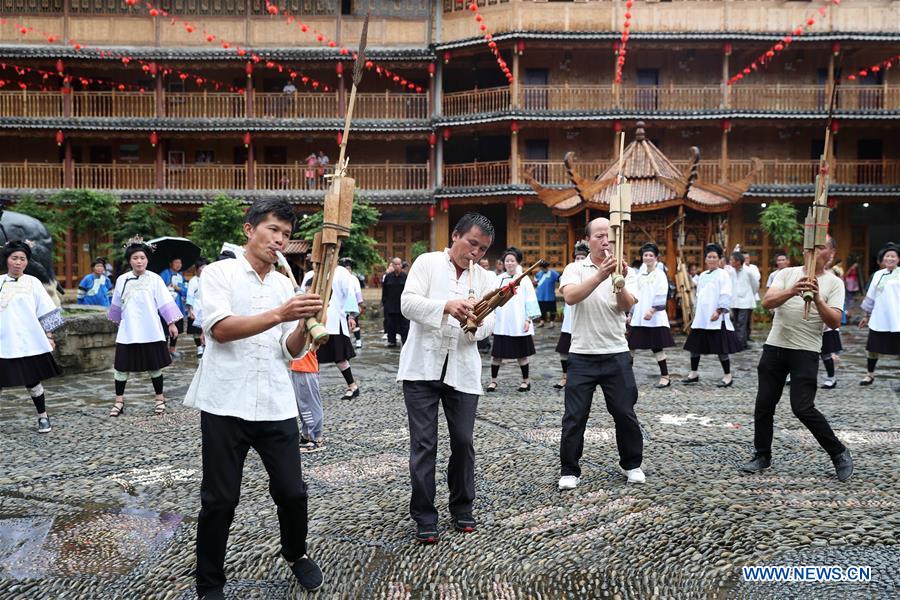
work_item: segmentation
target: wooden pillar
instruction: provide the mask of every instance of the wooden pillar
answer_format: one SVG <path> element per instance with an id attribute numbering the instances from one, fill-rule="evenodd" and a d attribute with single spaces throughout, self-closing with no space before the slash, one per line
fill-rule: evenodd
<path id="1" fill-rule="evenodd" d="M 64 187 L 70 189 L 74 188 L 74 167 L 73 162 L 71 140 L 69 139 L 64 139 L 64 153 L 63 176 L 63 183 Z"/>
<path id="2" fill-rule="evenodd" d="M 722 73 L 722 79 L 721 83 L 722 93 L 722 106 L 725 108 L 730 108 L 731 102 L 731 88 L 728 84 L 730 68 L 730 52 L 725 52 L 723 48 Z"/>
<path id="3" fill-rule="evenodd" d="M 442 134 L 438 134 L 434 154 L 434 175 L 433 179 L 435 189 L 443 187 L 443 168 L 444 164 L 443 157 L 443 145 L 444 143 Z"/>
<path id="4" fill-rule="evenodd" d="M 66 287 L 70 288 L 74 286 L 73 267 L 73 263 L 74 259 L 73 254 L 73 232 L 71 228 L 66 230 L 65 239 L 65 257 L 64 261 L 65 277 L 65 283 Z"/>
<path id="5" fill-rule="evenodd" d="M 251 190 L 256 189 L 256 181 L 255 172 L 256 168 L 254 152 L 254 147 L 255 145 L 252 141 L 247 148 L 247 161 L 246 166 L 247 170 L 246 177 L 246 181 L 247 189 Z"/>
<path id="6" fill-rule="evenodd" d="M 567 254 L 565 258 L 567 265 L 571 258 L 569 258 L 574 250 L 574 246 L 580 237 L 577 235 L 576 228 L 575 219 L 571 217 L 566 217 L 567 231 Z"/>
<path id="7" fill-rule="evenodd" d="M 254 91 L 252 78 L 248 78 L 244 94 L 245 98 L 245 116 L 248 118 L 253 118 L 255 113 L 254 98 Z"/>
<path id="8" fill-rule="evenodd" d="M 347 78 L 342 76 L 339 80 L 338 87 L 338 99 L 337 97 L 338 105 L 339 117 L 343 119 L 345 116 L 348 108 L 347 103 L 348 101 L 345 80 Z M 352 74 L 352 67 L 347 71 Z"/>
<path id="9" fill-rule="evenodd" d="M 165 184 L 164 162 L 163 153 L 163 146 L 161 142 L 158 142 L 156 147 L 155 166 L 155 184 L 157 189 L 165 189 Z"/>
<path id="10" fill-rule="evenodd" d="M 505 202 L 506 209 L 507 233 L 507 246 L 521 246 L 520 218 L 520 212 L 515 206 L 515 200 Z"/>
<path id="11" fill-rule="evenodd" d="M 165 94 L 163 82 L 164 75 L 160 69 L 155 79 L 155 89 L 154 93 L 156 117 L 161 118 L 165 117 Z"/>
<path id="12" fill-rule="evenodd" d="M 520 58 L 514 46 L 512 56 L 512 69 L 513 81 L 510 87 L 510 95 L 511 93 L 510 103 L 512 108 L 518 108 L 521 106 L 520 97 Z"/>
<path id="13" fill-rule="evenodd" d="M 519 144 L 519 136 L 517 132 L 513 131 L 510 136 L 510 184 L 516 184 L 520 183 L 520 167 Z"/>
<path id="14" fill-rule="evenodd" d="M 721 137 L 720 160 L 720 173 L 719 182 L 724 183 L 728 181 L 729 160 L 728 159 L 728 139 L 730 128 L 723 127 Z"/>
<path id="15" fill-rule="evenodd" d="M 432 222 L 432 250 L 437 251 L 442 250 L 449 246 L 449 210 L 445 211 L 437 210 L 434 218 Z"/>

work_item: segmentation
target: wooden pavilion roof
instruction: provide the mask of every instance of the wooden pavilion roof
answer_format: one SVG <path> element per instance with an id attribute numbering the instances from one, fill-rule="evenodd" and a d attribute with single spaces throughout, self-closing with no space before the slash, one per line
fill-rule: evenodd
<path id="1" fill-rule="evenodd" d="M 632 189 L 632 211 L 637 212 L 658 210 L 672 206 L 683 205 L 702 212 L 715 213 L 727 211 L 749 188 L 761 165 L 754 158 L 754 166 L 749 175 L 740 181 L 728 183 L 708 183 L 698 178 L 696 171 L 700 158 L 699 148 L 692 147 L 692 161 L 683 173 L 646 137 L 643 122 L 638 122 L 634 141 L 624 149 L 622 170 Z M 604 172 L 589 180 L 578 173 L 571 151 L 564 160 L 572 187 L 560 189 L 545 188 L 528 173 L 526 179 L 544 203 L 560 216 L 570 216 L 586 209 L 608 211 L 610 200 L 615 193 L 618 161 L 614 161 Z"/>

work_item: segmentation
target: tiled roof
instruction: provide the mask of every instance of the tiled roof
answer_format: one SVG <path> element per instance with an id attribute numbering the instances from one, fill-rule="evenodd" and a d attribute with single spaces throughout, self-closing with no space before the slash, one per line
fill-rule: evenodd
<path id="1" fill-rule="evenodd" d="M 189 118 L 185 119 L 167 118 L 85 118 L 63 117 L 7 117 L 0 121 L 0 126 L 9 129 L 59 129 L 109 131 L 123 131 L 140 130 L 164 132 L 225 131 L 255 132 L 260 131 L 342 131 L 344 124 L 343 119 L 255 119 Z M 392 120 L 354 119 L 350 131 L 363 132 L 403 132 L 426 133 L 433 131 L 429 120 Z"/>
<path id="2" fill-rule="evenodd" d="M 117 54 L 125 54 L 137 59 L 166 61 L 173 60 L 207 60 L 245 62 L 249 56 L 240 56 L 232 50 L 206 46 L 186 47 L 108 46 L 103 46 L 102 50 Z M 0 58 L 60 58 L 101 60 L 95 51 L 83 50 L 77 51 L 69 46 L 41 44 L 0 44 Z M 332 62 L 342 58 L 337 48 L 323 47 L 291 47 L 261 47 L 252 49 L 258 56 L 280 60 L 296 60 L 313 61 L 318 60 Z M 429 62 L 435 60 L 435 52 L 427 47 L 376 47 L 366 49 L 367 58 L 378 61 L 404 61 Z"/>

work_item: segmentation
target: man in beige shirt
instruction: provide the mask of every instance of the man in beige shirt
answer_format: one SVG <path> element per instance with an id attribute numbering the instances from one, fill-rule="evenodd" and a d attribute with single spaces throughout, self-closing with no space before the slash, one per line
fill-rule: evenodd
<path id="1" fill-rule="evenodd" d="M 641 469 L 643 440 L 634 408 L 638 395 L 625 334 L 625 317 L 637 300 L 636 275 L 621 258 L 610 254 L 609 219 L 599 218 L 589 222 L 586 231 L 590 252 L 587 259 L 569 264 L 560 279 L 560 290 L 567 305 L 572 307 L 572 341 L 570 347 L 560 450 L 561 467 L 560 490 L 572 490 L 579 484 L 581 472 L 579 462 L 583 452 L 585 430 L 595 389 L 599 384 L 603 391 L 607 409 L 614 418 L 620 465 L 630 483 L 644 483 L 645 477 Z M 625 288 L 618 294 L 613 292 L 612 277 L 618 261 L 622 261 L 622 272 L 625 277 Z"/>
<path id="2" fill-rule="evenodd" d="M 846 481 L 854 470 L 849 450 L 838 440 L 826 419 L 814 406 L 816 392 L 819 355 L 821 350 L 823 325 L 833 329 L 840 326 L 844 302 L 844 286 L 840 279 L 825 268 L 836 247 L 833 238 L 828 236 L 826 245 L 815 247 L 815 280 L 808 279 L 805 266 L 780 269 L 762 302 L 763 307 L 774 312 L 772 328 L 764 346 L 758 367 L 759 380 L 754 415 L 755 430 L 754 435 L 755 454 L 750 462 L 742 465 L 741 470 L 752 473 L 768 468 L 771 464 L 771 453 L 775 408 L 781 397 L 787 377 L 791 376 L 790 399 L 792 411 L 809 430 L 831 458 L 839 481 Z M 813 293 L 808 319 L 804 319 L 805 303 L 801 295 L 808 291 Z"/>

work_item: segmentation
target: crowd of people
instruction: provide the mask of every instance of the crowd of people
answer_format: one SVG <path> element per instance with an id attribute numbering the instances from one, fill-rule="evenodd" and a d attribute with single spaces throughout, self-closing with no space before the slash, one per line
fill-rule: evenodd
<path id="1" fill-rule="evenodd" d="M 360 347 L 359 319 L 364 310 L 363 295 L 351 261 L 343 258 L 335 269 L 330 302 L 307 292 L 315 274 L 307 272 L 298 291 L 273 265 L 296 225 L 292 206 L 282 199 L 256 200 L 246 213 L 244 248 L 193 265 L 194 277 L 185 278 L 179 258 L 158 274 L 146 269 L 155 248 L 139 238 L 128 240 L 123 253 L 130 269 L 112 281 L 101 258 L 79 285 L 78 302 L 108 307 L 109 319 L 119 324 L 113 372 L 115 400 L 109 417 L 124 415 L 126 384 L 131 373 L 149 372 L 155 396 L 154 413 L 167 412 L 162 370 L 172 363 L 176 337 L 185 329 L 194 336 L 199 362 L 184 403 L 200 411 L 202 471 L 197 539 L 196 588 L 200 598 L 223 598 L 227 539 L 239 497 L 244 460 L 251 447 L 260 455 L 270 479 L 270 491 L 278 510 L 282 554 L 302 588 L 313 591 L 323 584 L 322 571 L 307 553 L 308 493 L 302 477 L 301 454 L 325 449 L 324 416 L 319 380 L 320 363 L 334 363 L 347 385 L 343 400 L 353 401 L 362 393 L 349 365 Z M 409 429 L 410 514 L 417 542 L 434 543 L 441 538 L 435 488 L 439 404 L 444 408 L 450 440 L 448 508 L 455 531 L 476 531 L 474 424 L 480 395 L 497 391 L 503 362 L 514 359 L 521 373 L 518 392 L 532 390 L 529 367 L 536 327 L 555 327 L 560 296 L 564 305 L 557 346 L 563 376 L 553 387 L 563 391 L 558 490 L 574 491 L 581 483 L 585 430 L 598 385 L 614 422 L 619 466 L 627 483 L 642 484 L 643 433 L 635 410 L 639 393 L 633 370 L 638 351 L 650 350 L 660 372 L 656 388 L 671 387 L 666 351 L 675 346 L 667 311 L 672 288 L 656 244 L 643 244 L 637 267 L 612 252 L 608 219 L 591 220 L 561 274 L 546 264 L 533 278 L 523 277 L 508 302 L 482 317 L 474 315 L 477 303 L 499 288 L 510 289 L 522 269 L 523 253 L 515 247 L 504 248 L 493 270 L 484 256 L 494 242 L 494 226 L 484 215 L 468 212 L 454 227 L 449 248 L 420 255 L 409 266 L 399 257 L 391 259 L 381 283 L 386 347 L 400 347 L 397 381 L 401 383 Z M 841 348 L 840 330 L 850 292 L 866 290 L 860 326 L 869 328 L 867 374 L 860 385 L 872 385 L 881 355 L 900 355 L 900 247 L 889 243 L 878 256 L 880 268 L 864 287 L 859 265 L 851 265 L 842 281 L 834 270 L 835 239 L 808 252 L 816 267 L 812 274 L 780 254 L 763 296 L 759 298 L 760 272 L 738 248 L 729 255 L 716 242 L 705 246 L 705 269 L 695 273 L 696 307 L 684 347 L 690 358 L 690 371 L 681 384 L 698 385 L 700 357 L 715 354 L 723 368 L 719 388 L 734 385 L 729 356 L 747 349 L 757 303 L 773 317 L 758 365 L 752 458 L 740 469 L 751 474 L 771 466 L 775 407 L 789 384 L 791 409 L 829 455 L 840 482 L 853 473 L 852 457 L 815 406 L 819 359 L 826 365 L 826 390 L 835 387 L 834 358 Z M 63 325 L 62 315 L 38 280 L 24 273 L 31 253 L 28 243 L 16 239 L 3 246 L 5 273 L 0 279 L 0 387 L 26 387 L 38 413 L 38 432 L 51 431 L 42 382 L 61 373 L 53 356 L 54 332 Z M 327 310 L 328 341 L 317 348 L 307 343 L 306 319 Z M 491 352 L 490 380 L 482 387 L 482 352 Z M 613 286 L 614 274 L 623 276 L 624 286 Z"/>

